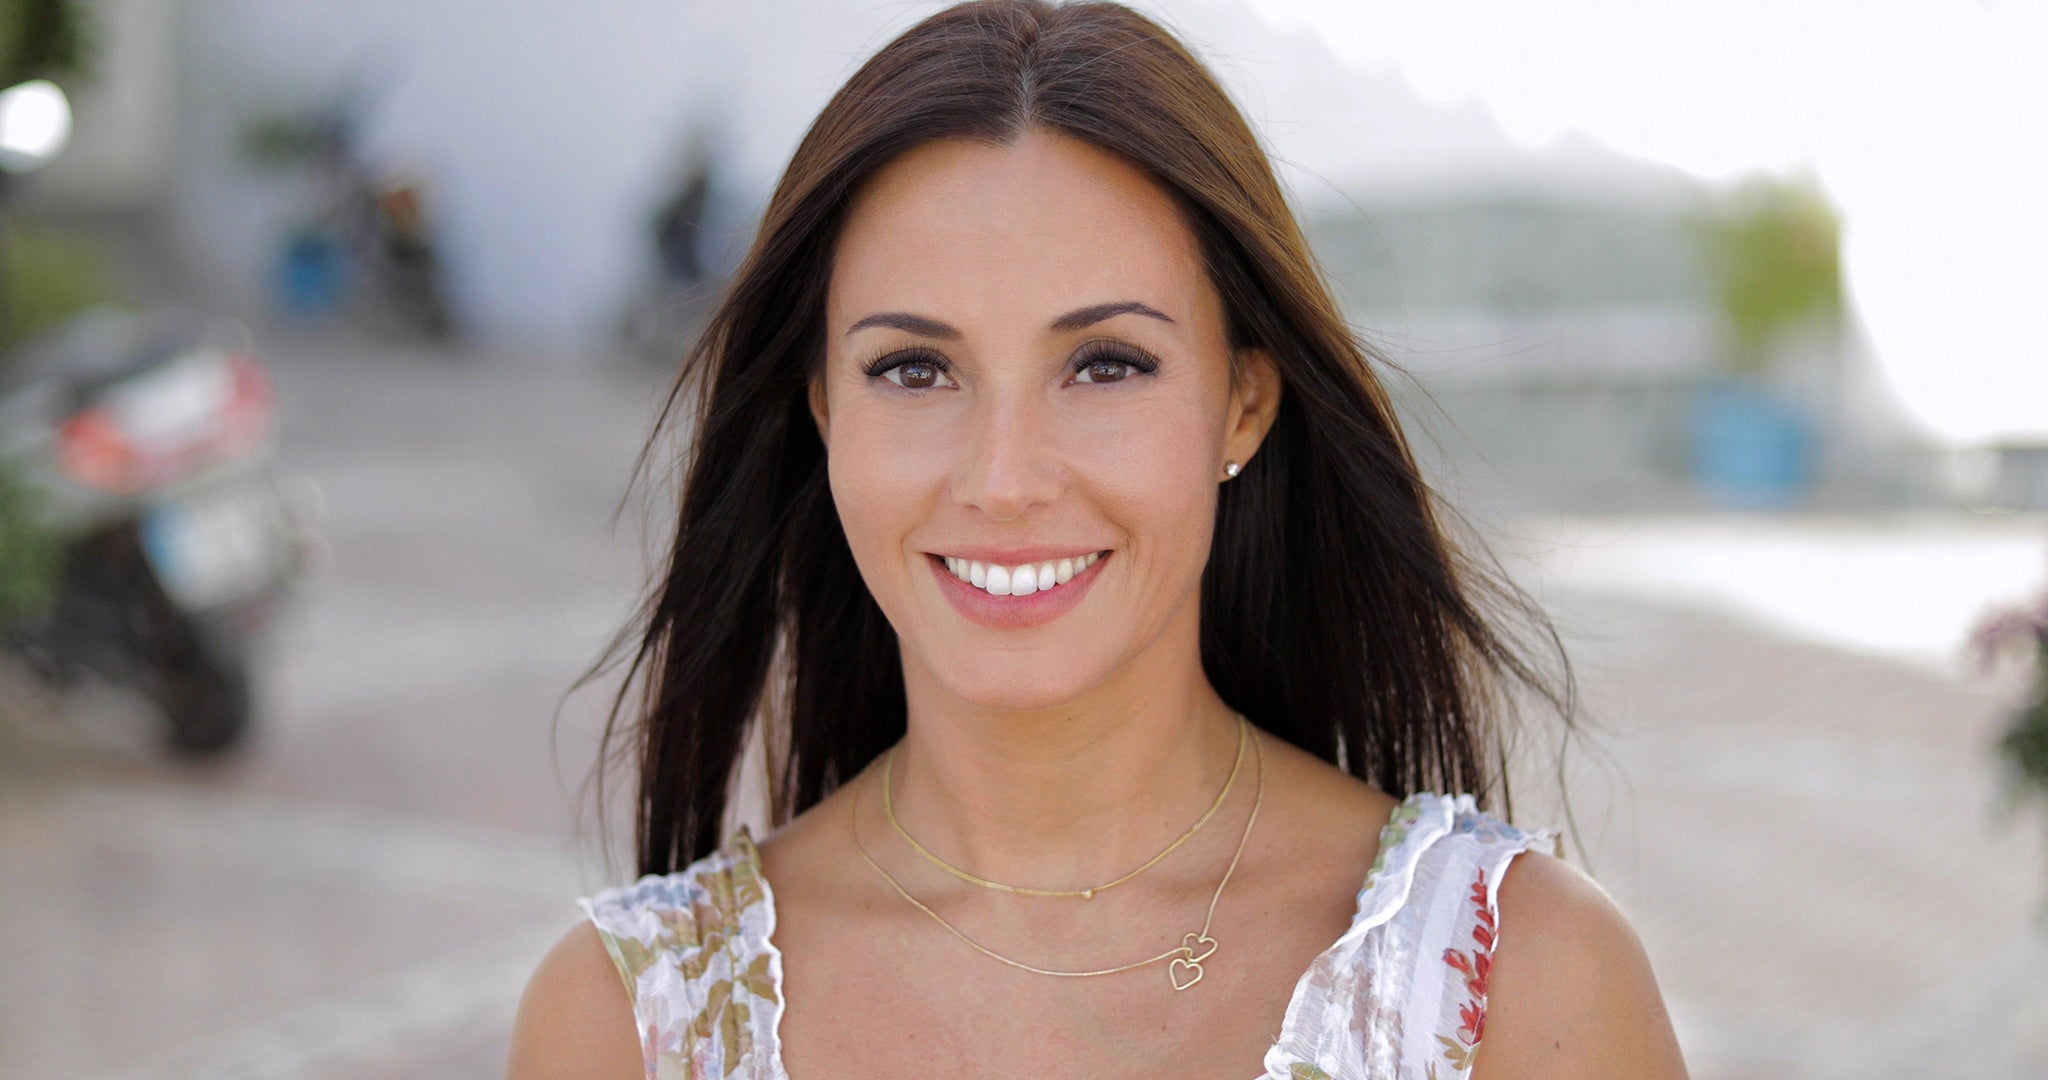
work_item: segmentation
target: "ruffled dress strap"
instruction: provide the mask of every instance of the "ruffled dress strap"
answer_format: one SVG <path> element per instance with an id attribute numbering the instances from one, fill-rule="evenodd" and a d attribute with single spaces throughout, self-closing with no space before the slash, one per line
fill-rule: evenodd
<path id="1" fill-rule="evenodd" d="M 1558 845 L 1556 829 L 1518 829 L 1477 809 L 1472 795 L 1416 792 L 1402 802 L 1382 830 L 1380 850 L 1360 892 L 1357 912 L 1345 933 L 1312 963 L 1289 1002 L 1280 1037 L 1267 1054 L 1267 1077 L 1324 1080 L 1452 1080 L 1469 1069 L 1483 1032 L 1487 972 L 1499 931 L 1495 901 L 1500 874 L 1513 856 L 1538 844 Z"/>
<path id="2" fill-rule="evenodd" d="M 1483 1038 L 1492 958 L 1503 933 L 1514 933 L 1499 922 L 1497 894 L 1511 859 L 1534 848 L 1563 858 L 1562 837 L 1555 828 L 1520 829 L 1477 809 L 1471 794 L 1459 794 L 1450 801 L 1451 825 L 1417 866 L 1417 880 L 1411 891 L 1412 911 L 1396 921 L 1412 968 L 1402 1014 L 1401 1077 L 1452 1079 L 1469 1073 Z"/>
<path id="3" fill-rule="evenodd" d="M 672 874 L 648 876 L 577 899 L 577 905 L 599 933 L 631 996 L 648 1080 L 782 1080 L 776 1031 L 782 1005 L 780 957 L 771 942 L 774 925 L 773 901 L 761 872 L 759 854 L 747 826 L 742 823 L 724 846 Z"/>

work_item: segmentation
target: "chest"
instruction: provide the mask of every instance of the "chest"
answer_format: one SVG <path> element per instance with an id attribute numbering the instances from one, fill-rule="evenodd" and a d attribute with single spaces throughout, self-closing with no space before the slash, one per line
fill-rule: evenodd
<path id="1" fill-rule="evenodd" d="M 1177 992 L 1170 979 L 1188 980 L 1189 968 L 1169 973 L 1169 960 L 1101 977 L 1065 978 L 1020 971 L 980 953 L 935 925 L 892 919 L 864 933 L 820 933 L 823 925 L 795 916 L 777 927 L 784 956 L 782 1058 L 791 1080 L 892 1078 L 933 1073 L 978 1078 L 1178 1078 L 1182 1080 L 1251 1080 L 1263 1073 L 1265 1055 L 1281 1031 L 1286 1009 L 1305 970 L 1346 929 L 1353 909 L 1348 902 L 1320 912 L 1261 910 L 1218 916 L 1211 932 L 1218 946 L 1202 963 L 1199 981 Z"/>

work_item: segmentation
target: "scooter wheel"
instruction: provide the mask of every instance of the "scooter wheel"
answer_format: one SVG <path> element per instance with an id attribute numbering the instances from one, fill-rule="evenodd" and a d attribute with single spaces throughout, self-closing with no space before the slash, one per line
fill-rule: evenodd
<path id="1" fill-rule="evenodd" d="M 251 698 L 248 671 L 240 661 L 209 657 L 192 665 L 165 673 L 160 702 L 168 723 L 168 748 L 181 756 L 205 756 L 223 752 L 240 741 L 250 726 Z"/>

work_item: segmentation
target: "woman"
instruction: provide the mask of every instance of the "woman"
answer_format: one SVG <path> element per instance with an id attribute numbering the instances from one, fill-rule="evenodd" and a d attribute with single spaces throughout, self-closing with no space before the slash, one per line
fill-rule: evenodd
<path id="1" fill-rule="evenodd" d="M 648 601 L 632 672 L 651 676 L 630 741 L 639 762 L 639 880 L 580 900 L 587 917 L 539 965 L 516 1019 L 510 1077 L 840 1078 L 951 1074 L 1021 1077 L 1678 1077 L 1684 1070 L 1646 958 L 1627 921 L 1598 886 L 1552 853 L 1555 831 L 1515 829 L 1483 809 L 1501 736 L 1489 716 L 1509 675 L 1571 712 L 1483 612 L 1482 598 L 1527 602 L 1449 545 L 1362 345 L 1345 328 L 1251 130 L 1201 63 L 1154 23 L 1118 5 L 983 0 L 936 13 L 884 48 L 833 98 L 796 151 L 745 263 L 678 381 L 700 395 L 673 555 Z M 735 768 L 757 724 L 774 769 L 772 835 L 726 829 Z"/>

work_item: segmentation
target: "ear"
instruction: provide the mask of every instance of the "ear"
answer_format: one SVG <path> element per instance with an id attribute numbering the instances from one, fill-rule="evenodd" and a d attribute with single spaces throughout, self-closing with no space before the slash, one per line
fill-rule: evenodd
<path id="1" fill-rule="evenodd" d="M 1283 383 L 1277 366 L 1265 349 L 1246 348 L 1238 351 L 1239 378 L 1232 391 L 1225 436 L 1224 457 L 1248 466 L 1275 420 L 1283 389 Z"/>
<path id="2" fill-rule="evenodd" d="M 809 408 L 821 440 L 829 444 L 829 419 L 824 375 L 820 374 L 809 380 L 807 389 Z"/>

